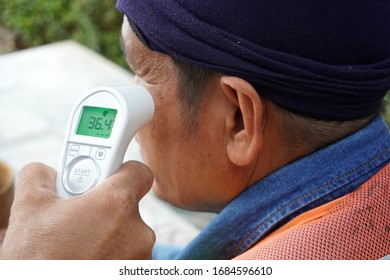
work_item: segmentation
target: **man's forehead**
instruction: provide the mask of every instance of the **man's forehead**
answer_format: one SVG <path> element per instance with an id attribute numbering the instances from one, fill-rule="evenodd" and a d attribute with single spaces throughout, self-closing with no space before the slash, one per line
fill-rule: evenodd
<path id="1" fill-rule="evenodd" d="M 126 18 L 122 25 L 122 30 L 121 34 L 120 39 L 122 50 L 126 59 L 128 63 L 132 67 L 138 67 L 141 62 L 146 63 L 147 57 L 144 53 L 148 50 L 144 45 L 139 39 L 134 32 Z"/>
<path id="2" fill-rule="evenodd" d="M 122 27 L 121 38 L 122 50 L 129 66 L 134 73 L 135 74 L 147 80 L 148 84 L 161 84 L 166 83 L 170 80 L 172 80 L 173 66 L 171 58 L 167 55 L 154 51 L 153 51 L 146 46 L 135 33 L 127 20 L 124 20 Z"/>

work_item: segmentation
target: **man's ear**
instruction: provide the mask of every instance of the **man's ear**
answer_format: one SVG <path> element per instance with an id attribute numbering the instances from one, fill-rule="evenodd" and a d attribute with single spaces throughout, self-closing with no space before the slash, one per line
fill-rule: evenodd
<path id="1" fill-rule="evenodd" d="M 226 113 L 225 126 L 228 139 L 227 148 L 227 154 L 232 163 L 239 166 L 243 166 L 250 165 L 257 158 L 263 143 L 263 135 L 265 119 L 265 103 L 251 84 L 241 78 L 228 76 L 222 76 L 220 80 L 222 89 L 231 105 Z"/>

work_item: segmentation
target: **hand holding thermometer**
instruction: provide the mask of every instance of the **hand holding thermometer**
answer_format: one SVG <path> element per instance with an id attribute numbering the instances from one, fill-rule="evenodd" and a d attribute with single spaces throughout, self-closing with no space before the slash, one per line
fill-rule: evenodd
<path id="1" fill-rule="evenodd" d="M 127 86 L 114 88 L 106 87 L 94 89 L 85 94 L 74 106 L 70 116 L 57 175 L 57 192 L 60 197 L 66 198 L 79 195 L 84 193 L 117 171 L 122 163 L 124 155 L 131 140 L 139 129 L 154 116 L 154 104 L 152 98 L 147 90 L 139 86 Z"/>

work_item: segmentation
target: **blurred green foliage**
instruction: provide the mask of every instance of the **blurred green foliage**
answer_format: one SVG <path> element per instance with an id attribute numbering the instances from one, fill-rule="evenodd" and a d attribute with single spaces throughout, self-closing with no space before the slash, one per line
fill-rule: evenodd
<path id="1" fill-rule="evenodd" d="M 118 39 L 122 20 L 122 16 L 115 8 L 115 0 L 0 0 L 0 22 L 17 34 L 18 39 L 17 46 L 20 49 L 68 39 L 73 39 L 94 50 L 102 54 L 113 61 L 123 66 L 126 66 L 120 47 Z"/>

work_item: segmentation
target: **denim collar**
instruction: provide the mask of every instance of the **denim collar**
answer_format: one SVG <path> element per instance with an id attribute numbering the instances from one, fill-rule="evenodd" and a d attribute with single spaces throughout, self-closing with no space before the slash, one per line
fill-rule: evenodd
<path id="1" fill-rule="evenodd" d="M 377 116 L 369 125 L 355 133 L 327 147 L 287 165 L 250 187 L 225 207 L 221 213 L 186 247 L 177 255 L 176 259 L 230 259 L 246 251 L 279 226 L 301 213 L 346 194 L 354 190 L 370 178 L 390 161 L 390 140 L 389 131 L 381 116 Z"/>

